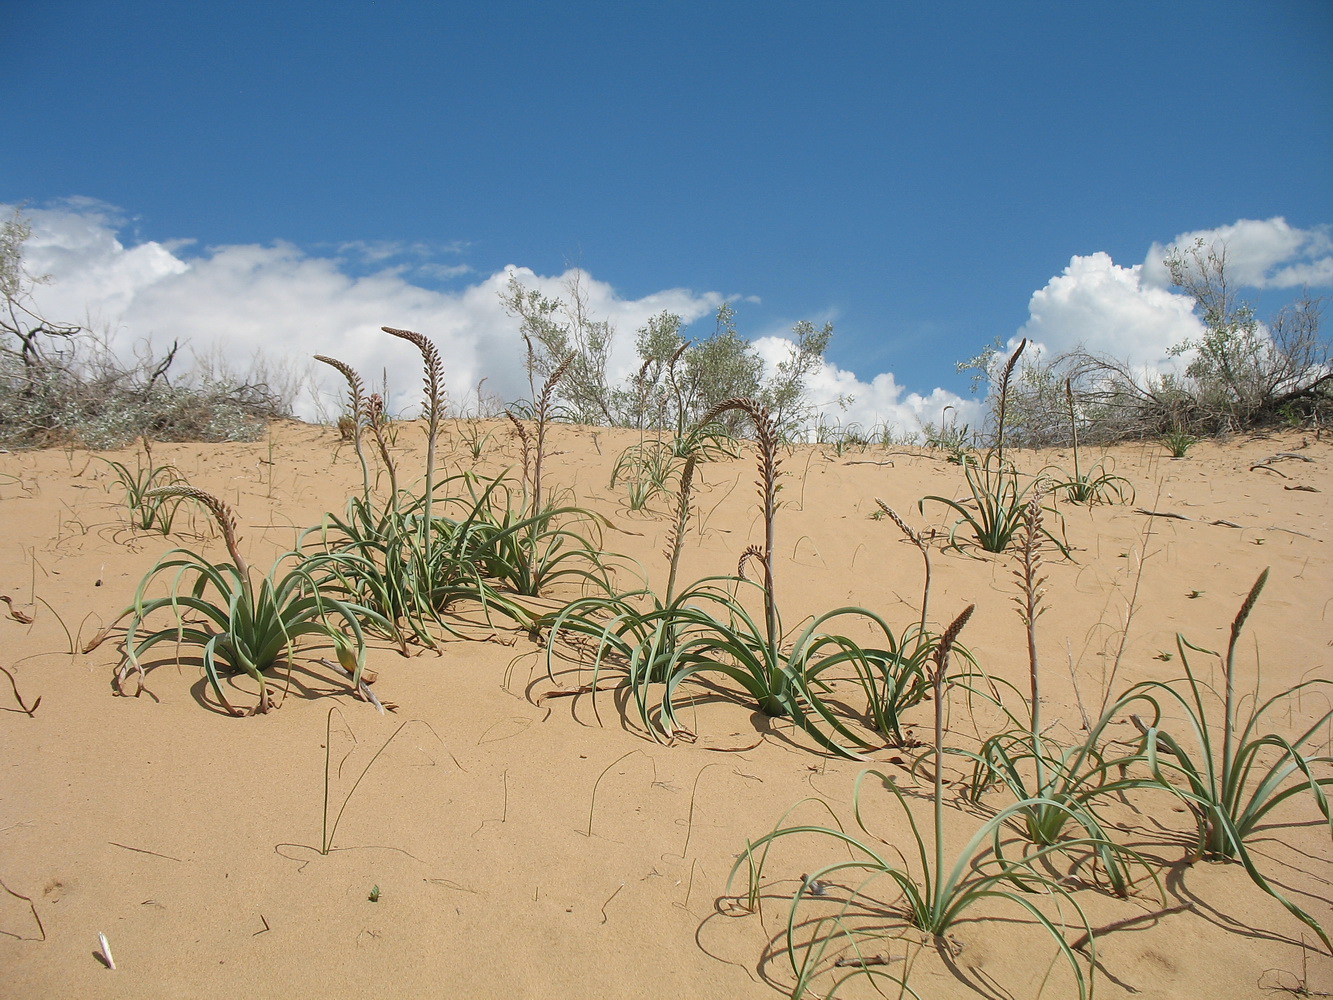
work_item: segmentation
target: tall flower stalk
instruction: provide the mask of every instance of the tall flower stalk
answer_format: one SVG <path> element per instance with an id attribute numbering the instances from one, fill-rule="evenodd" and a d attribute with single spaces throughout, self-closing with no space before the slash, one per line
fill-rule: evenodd
<path id="1" fill-rule="evenodd" d="M 424 378 L 425 394 L 424 416 L 427 422 L 427 451 L 421 537 L 422 555 L 426 565 L 430 564 L 430 551 L 433 532 L 432 507 L 434 492 L 435 461 L 438 434 L 445 396 L 443 365 L 437 349 L 428 338 L 417 332 L 386 327 L 381 327 L 384 332 L 414 344 L 422 355 L 425 368 Z"/>
<path id="2" fill-rule="evenodd" d="M 943 811 L 944 793 L 943 781 L 944 729 L 944 696 L 950 656 L 959 635 L 977 607 L 973 604 L 966 607 L 955 619 L 942 636 L 934 654 L 934 668 L 932 675 L 934 706 L 934 762 L 933 803 L 935 832 L 935 872 L 934 889 L 931 911 L 941 912 L 945 899 L 946 884 L 944 870 L 944 815 Z"/>
<path id="3" fill-rule="evenodd" d="M 781 638 L 778 620 L 773 568 L 775 525 L 780 460 L 777 455 L 779 437 L 776 426 L 768 410 L 753 399 L 736 397 L 722 401 L 700 420 L 699 426 L 707 426 L 726 411 L 739 410 L 749 416 L 755 427 L 758 452 L 758 489 L 764 521 L 764 543 L 762 547 L 750 546 L 743 553 L 740 562 L 741 570 L 749 558 L 758 558 L 763 569 L 766 637 L 771 649 L 777 649 Z"/>
<path id="4" fill-rule="evenodd" d="M 334 368 L 344 377 L 349 387 L 349 401 L 352 412 L 354 449 L 361 467 L 363 483 L 363 497 L 369 502 L 371 490 L 369 469 L 363 449 L 362 436 L 366 419 L 365 390 L 364 382 L 359 374 L 344 362 L 327 356 L 316 355 L 315 359 Z"/>

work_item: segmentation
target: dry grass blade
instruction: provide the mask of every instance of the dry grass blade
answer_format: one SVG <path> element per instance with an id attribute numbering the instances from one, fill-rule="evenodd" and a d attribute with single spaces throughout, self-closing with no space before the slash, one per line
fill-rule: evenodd
<path id="1" fill-rule="evenodd" d="M 93 634 L 93 636 L 81 647 L 81 651 L 85 654 L 90 653 L 101 645 L 110 635 L 115 624 L 115 621 L 111 624 L 103 627 Z"/>
<path id="2" fill-rule="evenodd" d="M 7 604 L 9 616 L 14 620 L 24 624 L 32 624 L 34 620 L 32 615 L 16 607 L 10 597 L 6 595 L 0 595 L 0 602 Z"/>
<path id="3" fill-rule="evenodd" d="M 28 903 L 31 913 L 41 937 L 36 939 L 25 939 L 16 934 L 11 936 L 17 937 L 21 940 L 34 940 L 45 942 L 46 938 L 45 930 L 35 904 L 31 898 L 12 890 L 0 880 L 0 888 L 10 896 Z"/>
<path id="4" fill-rule="evenodd" d="M 6 668 L 0 666 L 0 672 L 3 672 L 10 681 L 13 691 L 14 696 L 21 710 L 31 718 L 39 706 L 41 701 L 40 695 L 33 704 L 29 707 L 24 701 L 18 689 L 16 680 L 13 674 Z"/>

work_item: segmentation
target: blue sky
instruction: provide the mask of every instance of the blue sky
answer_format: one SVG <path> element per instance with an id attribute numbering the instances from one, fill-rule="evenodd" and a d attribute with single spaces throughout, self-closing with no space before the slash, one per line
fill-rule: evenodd
<path id="1" fill-rule="evenodd" d="M 269 316 L 264 343 L 330 343 L 368 365 L 385 355 L 358 344 L 380 325 L 442 324 L 467 381 L 505 364 L 507 348 L 463 343 L 510 336 L 483 303 L 506 265 L 530 270 L 533 283 L 556 282 L 571 264 L 583 268 L 628 345 L 635 317 L 664 302 L 700 319 L 689 332 L 706 336 L 718 297 L 735 297 L 743 335 L 778 336 L 800 318 L 836 324 L 829 360 L 869 400 L 874 376 L 893 373 L 885 398 L 967 391 L 952 363 L 1027 329 L 1066 347 L 1080 332 L 1034 316 L 1034 295 L 1067 278 L 1064 299 L 1097 309 L 1098 283 L 1118 288 L 1102 337 L 1142 310 L 1121 300 L 1164 292 L 1134 268 L 1181 234 L 1231 229 L 1257 247 L 1253 294 L 1266 303 L 1291 298 L 1280 269 L 1303 266 L 1317 294 L 1330 283 L 1328 236 L 1333 206 L 1333 6 L 1325 0 L 1144 3 L 595 3 L 237 2 L 208 4 L 54 1 L 4 6 L 7 153 L 0 161 L 0 203 L 24 204 L 40 225 L 33 255 L 54 277 L 49 308 L 76 309 L 78 296 L 121 336 L 219 335 L 224 303 L 247 296 L 247 271 Z M 326 314 L 330 298 L 352 297 L 361 328 Z M 191 314 L 190 301 L 214 306 L 211 321 Z M 258 317 L 240 314 L 231 327 L 258 330 Z M 60 252 L 76 229 L 85 252 Z"/>

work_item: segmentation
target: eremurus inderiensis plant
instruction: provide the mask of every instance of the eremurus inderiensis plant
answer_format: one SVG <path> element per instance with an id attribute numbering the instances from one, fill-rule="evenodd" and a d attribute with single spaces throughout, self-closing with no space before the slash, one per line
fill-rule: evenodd
<path id="1" fill-rule="evenodd" d="M 378 612 L 326 592 L 320 570 L 321 556 L 307 558 L 296 552 L 285 553 L 258 582 L 240 550 L 235 513 L 227 503 L 204 491 L 184 485 L 152 490 L 150 495 L 194 500 L 204 505 L 217 521 L 232 562 L 215 563 L 188 549 L 175 549 L 165 555 L 145 576 L 127 613 L 132 616 L 126 637 L 127 659 L 117 672 L 118 688 L 131 668 L 137 672 L 142 692 L 144 675 L 142 658 L 150 648 L 166 642 L 201 646 L 204 670 L 216 696 L 230 715 L 266 713 L 273 705 L 263 673 L 284 658 L 290 663 L 297 639 L 314 635 L 332 644 L 340 661 L 351 675 L 352 690 L 359 683 L 366 656 L 362 620 L 390 627 Z M 222 689 L 221 677 L 225 668 L 249 674 L 258 684 L 259 702 L 247 713 L 232 706 Z M 169 595 L 150 598 L 147 593 L 157 579 L 169 574 Z M 140 637 L 150 617 L 166 613 L 168 623 Z"/>

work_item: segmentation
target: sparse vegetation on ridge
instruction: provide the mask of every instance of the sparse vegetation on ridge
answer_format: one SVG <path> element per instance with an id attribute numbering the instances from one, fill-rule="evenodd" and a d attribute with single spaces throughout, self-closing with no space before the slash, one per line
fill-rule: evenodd
<path id="1" fill-rule="evenodd" d="M 1309 426 L 1320 434 L 1333 416 L 1333 347 L 1321 330 L 1323 300 L 1306 292 L 1262 323 L 1253 306 L 1238 296 L 1229 268 L 1225 243 L 1205 244 L 1201 239 L 1188 247 L 1170 247 L 1164 263 L 1175 286 L 1192 299 L 1204 331 L 1202 336 L 1172 344 L 1169 354 L 1177 359 L 1175 371 L 1162 371 L 1079 348 L 1054 356 L 1031 356 L 1016 370 L 1007 401 L 1011 440 L 1024 448 L 1070 444 L 1071 430 L 1063 415 L 1067 405 L 1074 415 L 1074 429 L 1085 442 L 1101 445 L 1118 441 L 1157 438 L 1185 442 L 1172 453 L 1179 458 L 1195 439 L 1276 426 Z M 958 368 L 978 372 L 975 382 L 994 381 L 1005 351 L 998 342 Z M 1000 404 L 997 393 L 990 400 L 993 412 Z"/>
<path id="2" fill-rule="evenodd" d="M 292 378 L 271 371 L 258 359 L 250 375 L 242 376 L 229 367 L 200 362 L 193 372 L 175 380 L 178 341 L 160 355 L 145 344 L 135 364 L 122 363 L 104 342 L 82 326 L 50 322 L 38 312 L 32 300 L 33 287 L 49 279 L 27 272 L 22 251 L 32 232 L 29 223 L 18 212 L 0 223 L 0 415 L 0 447 L 47 447 L 67 444 L 95 449 L 117 448 L 141 436 L 160 441 L 252 441 L 263 435 L 269 420 L 291 415 Z"/>

